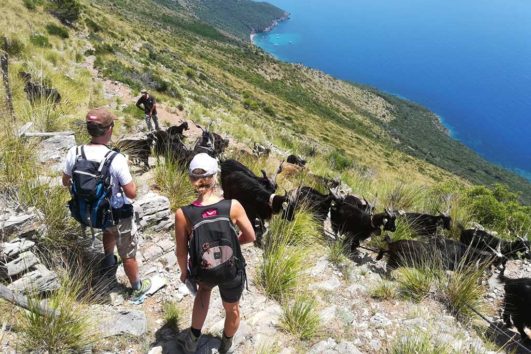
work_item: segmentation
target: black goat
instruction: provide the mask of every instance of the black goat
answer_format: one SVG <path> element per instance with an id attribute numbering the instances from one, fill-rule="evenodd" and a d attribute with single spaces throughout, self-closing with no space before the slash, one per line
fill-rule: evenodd
<path id="1" fill-rule="evenodd" d="M 172 126 L 168 127 L 167 132 L 170 136 L 177 136 L 181 139 L 184 139 L 184 132 L 185 130 L 189 130 L 189 127 L 188 122 L 185 121 L 178 126 Z"/>
<path id="2" fill-rule="evenodd" d="M 269 220 L 273 214 L 277 214 L 282 212 L 284 217 L 290 221 L 293 220 L 293 212 L 288 212 L 295 209 L 287 195 L 281 196 L 273 194 L 276 188 L 275 182 L 266 177 L 258 177 L 242 164 L 234 160 L 226 160 L 221 163 L 221 183 L 225 199 L 237 199 L 244 208 L 254 228 L 257 235 L 257 243 L 260 244 L 262 235 L 265 231 L 264 225 L 264 221 Z"/>
<path id="3" fill-rule="evenodd" d="M 530 242 L 521 238 L 512 242 L 501 239 L 485 231 L 478 229 L 467 229 L 461 231 L 460 241 L 477 249 L 493 253 L 502 253 L 505 257 L 514 259 L 518 258 L 518 253 L 523 253 L 525 258 L 531 259 Z"/>
<path id="4" fill-rule="evenodd" d="M 335 233 L 341 232 L 346 233 L 348 238 L 352 239 L 351 248 L 353 252 L 360 244 L 360 242 L 368 238 L 373 234 L 380 234 L 382 229 L 393 232 L 396 230 L 395 218 L 396 219 L 395 213 L 387 209 L 382 213 L 375 214 L 369 213 L 352 205 L 348 204 L 341 200 L 338 200 L 332 203 L 331 209 L 331 218 L 332 228 Z"/>
<path id="5" fill-rule="evenodd" d="M 327 217 L 332 202 L 337 200 L 333 193 L 326 195 L 319 192 L 313 188 L 304 186 L 290 192 L 290 197 L 297 207 L 302 204 L 306 205 L 314 214 L 316 219 L 320 221 L 324 221 Z"/>
<path id="6" fill-rule="evenodd" d="M 292 154 L 287 157 L 286 161 L 289 163 L 300 166 L 300 167 L 304 167 L 307 161 L 298 156 Z"/>
<path id="7" fill-rule="evenodd" d="M 365 198 L 361 198 L 357 196 L 353 195 L 348 195 L 343 198 L 344 203 L 347 204 L 352 205 L 364 211 L 369 213 L 373 213 L 374 211 L 374 205 L 369 203 Z"/>
<path id="8" fill-rule="evenodd" d="M 388 250 L 381 249 L 376 259 L 380 260 L 384 253 L 388 253 L 389 257 L 387 265 L 391 269 L 401 266 L 407 266 L 420 267 L 429 262 L 433 262 L 433 265 L 440 266 L 444 269 L 450 270 L 454 270 L 459 267 L 470 266 L 474 264 L 489 265 L 493 264 L 495 265 L 504 264 L 505 259 L 492 254 L 471 248 L 458 241 L 442 238 L 434 238 L 430 239 L 426 242 L 414 240 L 401 240 L 392 242 L 389 236 L 385 236 L 385 240 L 388 244 Z"/>
<path id="9" fill-rule="evenodd" d="M 202 134 L 200 139 L 199 139 L 194 147 L 193 151 L 193 155 L 200 153 L 206 153 L 213 157 L 217 157 L 221 155 L 228 146 L 230 141 L 227 139 L 223 139 L 219 134 L 210 132 L 208 128 L 205 129 L 198 125 L 195 125 L 202 130 Z"/>
<path id="10" fill-rule="evenodd" d="M 412 212 L 408 212 L 403 214 L 399 214 L 399 216 L 403 216 L 406 220 L 414 233 L 420 236 L 424 236 L 424 237 L 436 235 L 438 226 L 445 229 L 450 230 L 452 221 L 451 217 L 445 214 L 434 215 Z"/>
<path id="11" fill-rule="evenodd" d="M 153 139 L 146 137 L 139 139 L 123 139 L 114 144 L 116 148 L 128 155 L 129 155 L 133 163 L 138 164 L 144 164 L 145 170 L 149 169 L 149 165 L 148 160 L 151 152 L 151 148 L 153 144 Z"/>
<path id="12" fill-rule="evenodd" d="M 505 277 L 503 268 L 499 276 L 500 280 L 504 283 L 504 287 L 505 293 L 503 305 L 503 320 L 508 327 L 512 327 L 513 323 L 518 330 L 521 336 L 521 338 L 527 345 L 531 344 L 531 340 L 527 335 L 525 331 L 525 327 L 531 328 L 531 278 L 522 278 L 512 279 Z"/>
<path id="13" fill-rule="evenodd" d="M 48 86 L 36 83 L 32 81 L 31 73 L 24 72 L 20 72 L 19 77 L 23 79 L 25 84 L 24 90 L 29 101 L 33 103 L 39 100 L 45 100 L 50 102 L 57 106 L 61 101 L 61 96 L 57 90 Z"/>

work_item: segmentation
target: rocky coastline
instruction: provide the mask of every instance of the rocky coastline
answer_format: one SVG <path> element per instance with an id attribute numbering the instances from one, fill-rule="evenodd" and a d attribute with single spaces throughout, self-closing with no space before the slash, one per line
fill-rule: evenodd
<path id="1" fill-rule="evenodd" d="M 255 43 L 253 41 L 255 36 L 260 33 L 266 33 L 271 31 L 272 30 L 282 22 L 288 20 L 290 15 L 289 13 L 285 12 L 283 16 L 272 21 L 272 22 L 269 26 L 262 30 L 251 29 L 250 38 L 251 43 Z"/>

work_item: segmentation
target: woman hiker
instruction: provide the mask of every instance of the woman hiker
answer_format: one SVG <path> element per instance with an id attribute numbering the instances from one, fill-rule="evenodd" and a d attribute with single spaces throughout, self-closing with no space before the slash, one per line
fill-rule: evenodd
<path id="1" fill-rule="evenodd" d="M 190 161 L 189 172 L 190 181 L 197 193 L 197 200 L 191 204 L 177 210 L 175 219 L 176 231 L 176 252 L 181 273 L 180 280 L 198 285 L 193 307 L 191 326 L 178 340 L 187 352 L 194 353 L 197 348 L 202 329 L 208 312 L 212 288 L 218 286 L 226 315 L 219 353 L 228 353 L 232 345 L 233 338 L 239 326 L 240 318 L 239 301 L 246 283 L 245 262 L 239 245 L 255 241 L 255 234 L 251 224 L 241 204 L 236 200 L 224 200 L 217 192 L 217 174 L 219 170 L 217 160 L 204 153 L 199 153 Z M 235 225 L 239 228 L 239 233 L 236 232 Z"/>

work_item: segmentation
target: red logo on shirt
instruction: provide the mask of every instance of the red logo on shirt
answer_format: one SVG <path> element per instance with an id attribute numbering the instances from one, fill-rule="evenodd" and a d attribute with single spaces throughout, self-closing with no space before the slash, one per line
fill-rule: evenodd
<path id="1" fill-rule="evenodd" d="M 218 213 L 217 209 L 209 209 L 211 210 L 207 210 L 202 213 L 202 217 L 204 218 L 208 218 L 213 217 L 218 215 Z"/>

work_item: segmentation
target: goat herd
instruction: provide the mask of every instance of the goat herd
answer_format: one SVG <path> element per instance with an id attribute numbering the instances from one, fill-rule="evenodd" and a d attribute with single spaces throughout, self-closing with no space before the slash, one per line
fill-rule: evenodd
<path id="1" fill-rule="evenodd" d="M 521 257 L 531 259 L 530 242 L 521 237 L 511 243 L 479 229 L 464 229 L 460 224 L 460 241 L 442 237 L 439 229 L 451 230 L 452 218 L 445 214 L 434 215 L 412 212 L 395 211 L 385 208 L 383 212 L 375 213 L 375 207 L 364 198 L 353 195 L 339 195 L 339 182 L 320 177 L 329 190 L 329 194 L 323 194 L 311 187 L 302 186 L 282 195 L 275 194 L 277 187 L 276 178 L 283 169 L 283 162 L 271 178 L 262 169 L 262 176 L 255 175 L 248 167 L 233 159 L 221 159 L 221 186 L 226 199 L 236 199 L 241 203 L 253 225 L 259 246 L 267 229 L 266 224 L 273 214 L 279 214 L 284 219 L 292 222 L 297 211 L 303 207 L 314 214 L 315 219 L 322 223 L 329 217 L 333 232 L 344 235 L 353 253 L 360 246 L 360 242 L 386 231 L 395 232 L 397 218 L 402 218 L 418 238 L 414 240 L 404 240 L 392 241 L 388 234 L 384 237 L 387 249 L 380 249 L 376 260 L 383 259 L 384 253 L 388 255 L 387 268 L 391 269 L 401 266 L 417 266 L 428 260 L 437 260 L 439 266 L 446 270 L 453 270 L 481 265 L 490 270 L 491 266 L 501 266 L 500 279 L 505 285 L 505 293 L 503 318 L 508 327 L 515 325 L 525 341 L 530 341 L 523 329 L 531 324 L 531 278 L 509 279 L 504 274 L 506 260 Z M 117 145 L 147 167 L 150 152 L 172 158 L 184 167 L 196 153 L 206 152 L 215 157 L 219 157 L 228 145 L 228 141 L 204 128 L 201 137 L 191 150 L 183 144 L 183 132 L 189 128 L 186 122 L 178 126 L 173 126 L 164 131 L 151 132 L 144 140 L 121 140 Z M 306 161 L 294 155 L 290 155 L 287 160 L 292 165 L 303 167 Z"/>

